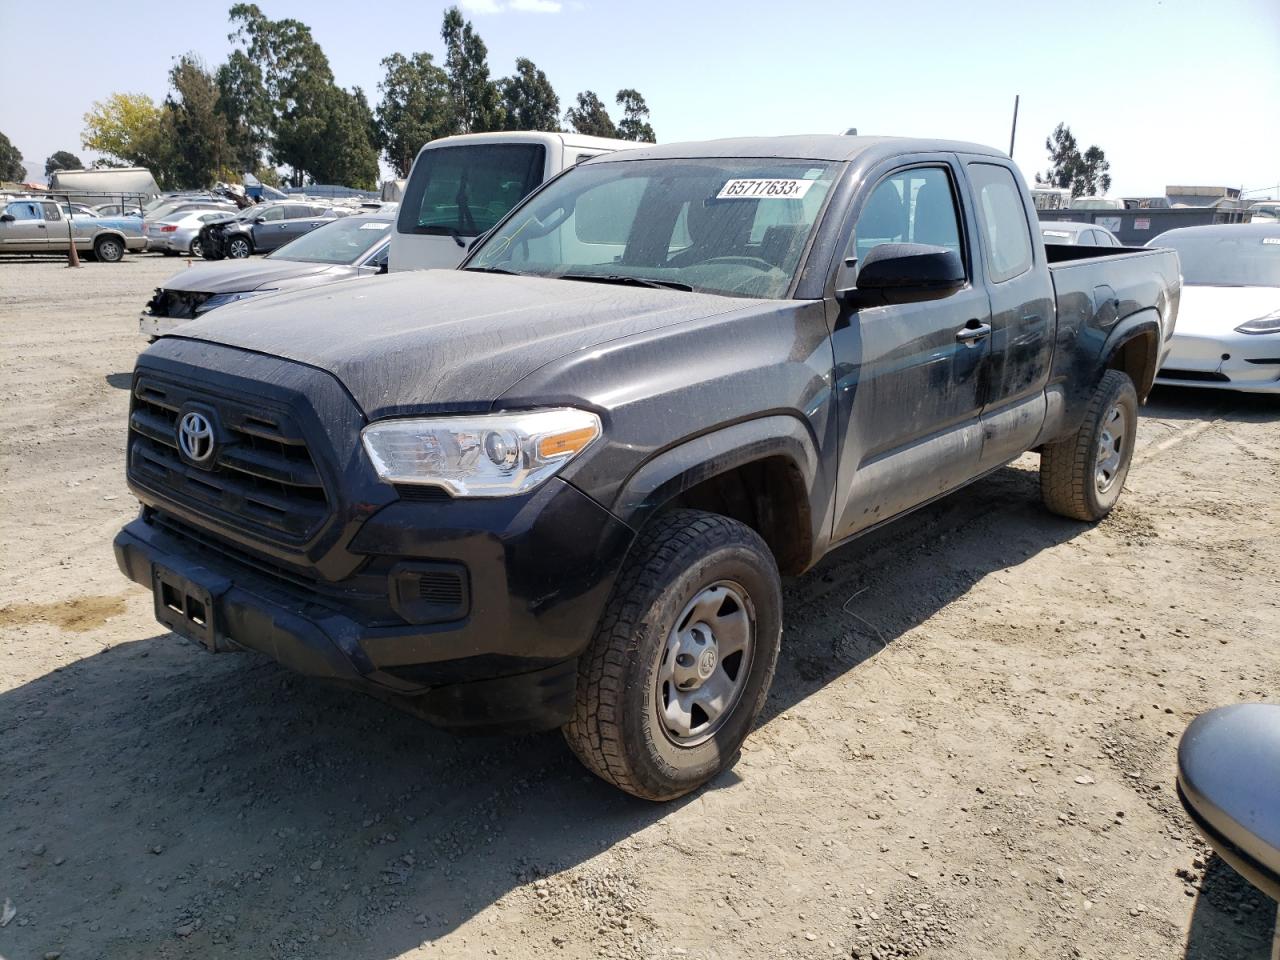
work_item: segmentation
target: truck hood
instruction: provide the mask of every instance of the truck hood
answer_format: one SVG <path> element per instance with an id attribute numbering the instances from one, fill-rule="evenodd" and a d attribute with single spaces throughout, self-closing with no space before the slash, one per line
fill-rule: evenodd
<path id="1" fill-rule="evenodd" d="M 1214 337 L 1230 334 L 1236 327 L 1248 321 L 1265 315 L 1280 308 L 1280 288 L 1259 286 L 1235 286 L 1183 285 L 1176 320 L 1175 334 L 1196 335 Z"/>
<path id="2" fill-rule="evenodd" d="M 169 290 L 214 293 L 229 293 L 253 290 L 287 280 L 292 280 L 339 269 L 346 273 L 349 268 L 327 264 L 309 263 L 279 259 L 213 261 L 197 264 L 175 274 L 162 284 L 162 288 Z"/>
<path id="3" fill-rule="evenodd" d="M 174 335 L 286 358 L 331 372 L 341 381 L 370 418 L 432 410 L 484 410 L 520 379 L 559 357 L 614 339 L 748 308 L 762 301 L 678 291 L 450 270 L 428 270 L 381 277 L 377 283 L 341 283 L 230 305 L 180 327 Z"/>

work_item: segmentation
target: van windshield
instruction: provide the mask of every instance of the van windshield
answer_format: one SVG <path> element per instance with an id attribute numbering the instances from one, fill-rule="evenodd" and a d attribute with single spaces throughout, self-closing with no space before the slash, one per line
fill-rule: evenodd
<path id="1" fill-rule="evenodd" d="M 491 228 L 542 181 L 545 167 L 545 146 L 535 143 L 477 143 L 428 149 L 420 154 L 412 169 L 398 215 L 398 232 L 465 237 L 478 236 Z"/>
<path id="2" fill-rule="evenodd" d="M 836 164 L 804 160 L 730 158 L 718 159 L 611 160 L 577 167 L 543 189 L 479 246 L 465 268 L 568 279 L 642 283 L 748 297 L 783 298 L 789 290 L 838 170 Z"/>

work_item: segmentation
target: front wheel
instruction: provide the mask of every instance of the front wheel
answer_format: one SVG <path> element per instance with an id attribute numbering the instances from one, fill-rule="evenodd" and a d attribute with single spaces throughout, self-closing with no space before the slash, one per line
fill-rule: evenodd
<path id="1" fill-rule="evenodd" d="M 203 258 L 203 242 L 198 238 L 191 241 L 189 252 L 190 256 L 195 257 Z"/>
<path id="2" fill-rule="evenodd" d="M 1109 370 L 1104 373 L 1091 399 L 1083 422 L 1075 433 L 1043 447 L 1041 454 L 1041 490 L 1043 502 L 1053 512 L 1069 518 L 1092 522 L 1105 518 L 1118 500 L 1130 466 L 1135 444 L 1138 413 L 1138 399 L 1132 380 L 1123 371 Z"/>
<path id="3" fill-rule="evenodd" d="M 671 800 L 695 789 L 732 765 L 764 704 L 774 672 L 781 636 L 781 588 L 775 561 L 760 536 L 740 522 L 716 514 L 683 509 L 662 514 L 644 529 L 619 577 L 592 642 L 580 661 L 575 716 L 563 729 L 568 744 L 589 770 L 628 793 L 650 800 Z"/>
<path id="4" fill-rule="evenodd" d="M 241 259 L 248 258 L 253 250 L 248 240 L 242 237 L 235 237 L 227 245 L 227 254 L 230 258 L 237 259 Z"/>

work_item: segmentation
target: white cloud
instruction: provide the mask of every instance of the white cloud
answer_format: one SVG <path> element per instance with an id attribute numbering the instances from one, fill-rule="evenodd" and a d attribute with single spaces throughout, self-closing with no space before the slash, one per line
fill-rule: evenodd
<path id="1" fill-rule="evenodd" d="M 559 13 L 563 6 L 560 0 L 504 0 L 458 0 L 463 11 L 473 15 L 491 15 L 509 11 L 532 13 Z"/>

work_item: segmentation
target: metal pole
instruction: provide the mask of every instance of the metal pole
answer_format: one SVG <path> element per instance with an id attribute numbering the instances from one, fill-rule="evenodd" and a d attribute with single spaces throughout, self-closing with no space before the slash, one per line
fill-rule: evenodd
<path id="1" fill-rule="evenodd" d="M 1016 129 L 1020 95 L 1015 95 L 1015 101 L 1011 131 L 1011 135 L 1009 153 L 1011 160 L 1013 156 L 1016 135 Z"/>

